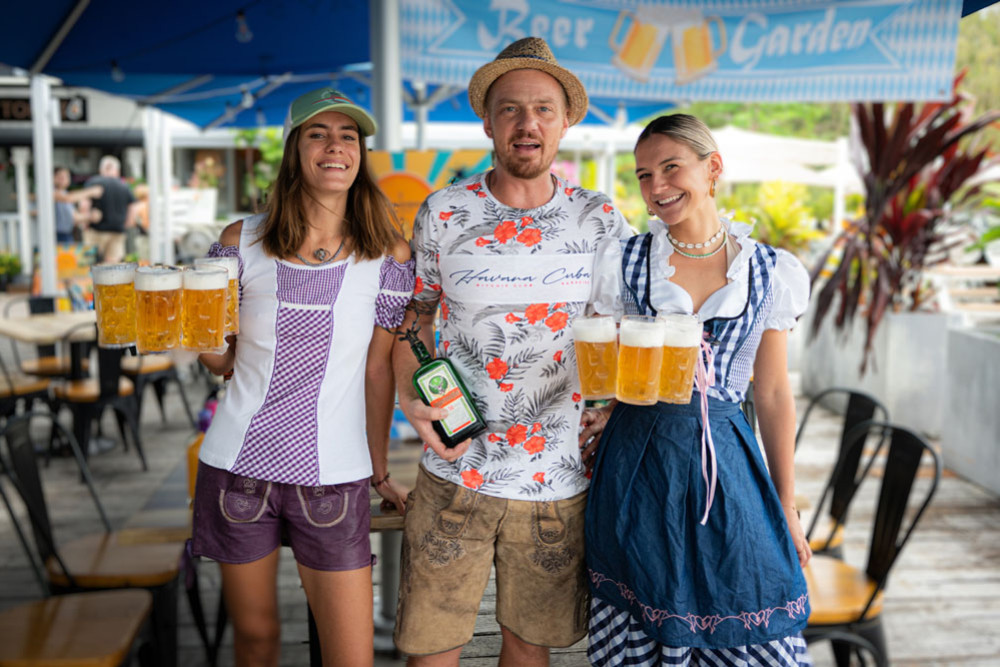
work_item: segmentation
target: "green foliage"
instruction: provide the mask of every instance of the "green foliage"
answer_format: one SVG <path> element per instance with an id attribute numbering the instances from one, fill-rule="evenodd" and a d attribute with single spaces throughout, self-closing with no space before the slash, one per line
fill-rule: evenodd
<path id="1" fill-rule="evenodd" d="M 687 113 L 696 116 L 713 129 L 729 126 L 769 134 L 823 140 L 833 140 L 848 133 L 850 120 L 850 109 L 847 103 L 732 103 L 698 102 L 685 107 L 670 109 L 664 113 Z"/>
<path id="2" fill-rule="evenodd" d="M 0 253 L 0 275 L 12 277 L 19 275 L 22 269 L 22 265 L 20 257 L 16 254 L 4 253 Z"/>
<path id="3" fill-rule="evenodd" d="M 781 182 L 767 182 L 758 189 L 756 199 L 751 204 L 740 202 L 737 198 L 733 197 L 734 220 L 755 224 L 753 237 L 772 246 L 784 249 L 798 255 L 804 254 L 811 242 L 825 236 L 814 228 L 814 219 L 812 210 L 805 204 L 808 193 L 806 186 Z"/>
<path id="4" fill-rule="evenodd" d="M 272 127 L 265 128 L 253 128 L 235 131 L 236 145 L 243 149 L 246 168 L 246 190 L 253 201 L 263 201 L 270 186 L 277 175 L 284 148 L 281 129 Z"/>
<path id="5" fill-rule="evenodd" d="M 1000 62 L 1000 11 L 992 8 L 964 17 L 959 24 L 959 33 L 956 57 L 956 71 L 968 70 L 962 87 L 975 101 L 975 111 L 979 114 L 991 109 L 1000 109 L 1000 79 L 997 75 L 997 67 Z M 982 138 L 995 146 L 1000 144 L 1000 128 L 995 126 L 984 130 Z"/>

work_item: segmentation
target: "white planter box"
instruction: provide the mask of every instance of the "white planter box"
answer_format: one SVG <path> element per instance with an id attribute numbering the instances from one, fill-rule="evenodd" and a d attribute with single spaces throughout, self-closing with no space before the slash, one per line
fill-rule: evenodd
<path id="1" fill-rule="evenodd" d="M 1000 332 L 989 333 L 983 331 L 954 329 L 950 333 L 947 349 L 948 376 L 946 389 L 945 416 L 942 426 L 942 450 L 945 466 L 995 493 L 1000 494 L 1000 388 Z"/>
<path id="2" fill-rule="evenodd" d="M 845 332 L 835 332 L 831 312 L 816 339 L 806 342 L 801 359 L 802 388 L 805 395 L 814 395 L 827 388 L 837 386 L 865 391 L 882 401 L 889 410 L 892 421 L 932 437 L 940 436 L 944 411 L 947 360 L 948 316 L 940 313 L 887 313 L 879 326 L 874 343 L 874 351 L 865 376 L 859 376 L 864 341 L 866 321 L 856 318 L 853 328 Z M 814 313 L 814 303 L 803 320 L 803 333 L 807 333 Z"/>

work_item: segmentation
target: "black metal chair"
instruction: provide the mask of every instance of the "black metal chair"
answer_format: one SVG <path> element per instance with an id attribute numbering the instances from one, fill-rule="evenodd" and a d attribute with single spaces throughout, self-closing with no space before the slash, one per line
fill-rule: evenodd
<path id="1" fill-rule="evenodd" d="M 177 386 L 185 413 L 193 428 L 197 428 L 197 422 L 189 404 L 183 384 L 180 379 L 176 366 L 172 359 L 166 355 L 136 355 L 132 347 L 133 355 L 122 357 L 121 362 L 122 373 L 134 382 L 137 405 L 140 416 L 144 391 L 147 385 L 153 385 L 163 421 L 167 421 L 164 406 L 164 400 L 167 384 L 172 382 Z"/>
<path id="2" fill-rule="evenodd" d="M 0 466 L 25 505 L 31 526 L 45 588 L 57 594 L 116 589 L 145 589 L 152 594 L 152 636 L 157 662 L 165 667 L 175 667 L 177 655 L 177 596 L 180 568 L 185 549 L 184 542 L 142 543 L 119 539 L 119 534 L 112 530 L 92 484 L 80 445 L 68 432 L 61 435 L 68 439 L 84 473 L 104 527 L 103 531 L 83 536 L 61 544 L 57 543 L 47 506 L 30 427 L 31 419 L 50 419 L 55 430 L 63 429 L 49 413 L 29 413 L 11 418 L 0 432 L 0 439 L 6 444 L 6 452 L 0 452 Z"/>
<path id="3" fill-rule="evenodd" d="M 866 567 L 860 570 L 830 556 L 816 554 L 804 570 L 812 609 L 804 636 L 809 643 L 830 639 L 838 666 L 849 666 L 852 649 L 842 640 L 856 636 L 874 648 L 877 666 L 888 665 L 889 661 L 882 620 L 883 594 L 891 569 L 933 497 L 941 476 L 942 466 L 940 457 L 920 436 L 902 427 L 884 422 L 863 422 L 846 435 L 845 452 L 834 475 L 851 479 L 847 502 L 851 502 L 888 442 Z M 916 494 L 915 508 L 906 520 L 924 453 L 928 453 L 934 465 L 928 488 Z M 862 471 L 848 475 L 849 462 L 862 455 L 869 432 L 879 434 L 879 441 Z M 828 485 L 823 498 L 832 491 Z"/>
<path id="4" fill-rule="evenodd" d="M 832 474 L 822 495 L 832 486 L 832 492 L 829 511 L 820 527 L 819 523 L 823 501 L 815 508 L 806 536 L 814 553 L 820 554 L 825 553 L 839 558 L 843 558 L 843 535 L 849 501 L 850 487 L 860 461 L 860 451 L 841 468 L 840 463 L 844 457 L 848 434 L 860 424 L 872 420 L 889 421 L 888 411 L 880 401 L 869 394 L 848 388 L 834 387 L 825 390 L 813 397 L 807 406 L 796 434 L 795 445 L 797 449 L 803 435 L 808 419 L 814 408 L 830 395 L 845 394 L 847 399 L 837 459 L 832 471 L 842 470 L 844 474 L 839 478 Z"/>
<path id="5" fill-rule="evenodd" d="M 56 385 L 53 392 L 57 407 L 67 406 L 73 414 L 73 432 L 78 442 L 83 446 L 84 456 L 88 456 L 93 420 L 100 419 L 108 406 L 114 410 L 125 449 L 128 450 L 128 434 L 132 438 L 144 472 L 148 467 L 139 434 L 138 422 L 139 418 L 138 405 L 132 381 L 122 376 L 121 361 L 123 350 L 98 348 L 98 377 L 75 380 L 68 380 Z M 94 324 L 84 324 L 70 330 L 66 335 L 68 341 L 80 327 L 94 327 Z"/>
<path id="6" fill-rule="evenodd" d="M 11 373 L 2 358 L 0 358 L 0 418 L 6 418 L 17 412 L 19 404 L 23 404 L 25 409 L 30 411 L 37 400 L 48 404 L 50 382 L 49 378 L 27 376 L 17 373 Z"/>

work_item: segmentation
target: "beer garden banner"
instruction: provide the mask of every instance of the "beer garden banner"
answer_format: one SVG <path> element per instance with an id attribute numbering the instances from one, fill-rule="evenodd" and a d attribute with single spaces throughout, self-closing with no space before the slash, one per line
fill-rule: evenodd
<path id="1" fill-rule="evenodd" d="M 634 0 L 400 0 L 402 72 L 406 79 L 466 87 L 474 71 L 514 40 L 527 36 L 545 37 L 560 63 L 577 74 L 592 97 L 655 101 L 706 100 L 751 101 L 821 101 L 946 99 L 951 92 L 961 0 L 871 0 L 839 1 L 739 0 L 638 2 Z"/>

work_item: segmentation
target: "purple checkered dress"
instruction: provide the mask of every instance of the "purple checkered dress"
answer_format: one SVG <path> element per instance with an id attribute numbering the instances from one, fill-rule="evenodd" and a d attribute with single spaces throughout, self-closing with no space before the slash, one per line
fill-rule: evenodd
<path id="1" fill-rule="evenodd" d="M 254 240 L 259 216 L 245 220 L 238 253 L 241 263 L 240 332 L 233 378 L 203 443 L 200 459 L 206 464 L 256 479 L 313 486 L 354 481 L 372 474 L 365 433 L 364 370 L 373 327 L 397 328 L 414 285 L 412 260 L 402 265 L 389 256 L 374 261 L 351 258 L 319 267 L 298 265 L 268 257 Z M 234 254 L 234 249 L 215 245 L 210 254 Z"/>

